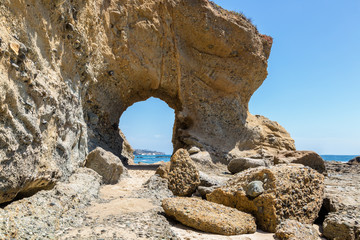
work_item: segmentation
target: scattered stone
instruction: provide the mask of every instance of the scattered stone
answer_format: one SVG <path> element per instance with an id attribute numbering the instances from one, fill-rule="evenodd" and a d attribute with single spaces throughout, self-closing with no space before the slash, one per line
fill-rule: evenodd
<path id="1" fill-rule="evenodd" d="M 269 168 L 261 168 L 249 169 L 236 175 L 220 188 L 207 195 L 207 200 L 231 207 L 236 207 L 238 210 L 253 214 L 257 220 L 258 225 L 262 230 L 270 232 L 275 232 L 276 227 L 281 221 L 291 218 L 303 223 L 312 224 L 317 217 L 323 201 L 324 187 L 324 176 L 313 169 L 295 164 L 297 165 L 280 165 Z M 246 191 L 248 184 L 254 181 L 261 181 L 263 184 L 264 192 L 256 198 L 248 198 Z"/>
<path id="2" fill-rule="evenodd" d="M 9 48 L 17 55 L 19 54 L 20 45 L 18 43 L 14 42 L 10 42 L 9 44 Z"/>
<path id="3" fill-rule="evenodd" d="M 206 199 L 206 195 L 211 193 L 216 189 L 220 187 L 221 186 L 214 186 L 208 187 L 202 186 L 198 186 L 197 190 L 197 194 L 203 198 Z"/>
<path id="4" fill-rule="evenodd" d="M 200 185 L 198 186 L 210 187 L 214 186 L 218 186 L 222 184 L 222 183 L 213 177 L 210 176 L 202 171 L 199 171 Z"/>
<path id="5" fill-rule="evenodd" d="M 250 197 L 254 198 L 258 196 L 264 192 L 263 183 L 264 182 L 258 181 L 252 181 L 254 182 L 250 182 L 246 187 L 246 195 Z"/>
<path id="6" fill-rule="evenodd" d="M 269 165 L 265 160 L 261 159 L 243 158 L 237 158 L 230 161 L 227 167 L 230 172 L 234 174 L 245 170 L 250 168 L 254 168 L 262 166 L 269 166 Z"/>
<path id="7" fill-rule="evenodd" d="M 360 164 L 360 156 L 358 156 L 348 161 L 349 164 Z"/>
<path id="8" fill-rule="evenodd" d="M 170 163 L 170 170 L 168 174 L 169 188 L 175 195 L 180 196 L 191 196 L 191 194 L 195 192 L 200 183 L 199 173 L 195 165 L 191 159 L 188 153 L 185 149 L 180 149 L 175 152 L 171 158 Z"/>
<path id="9" fill-rule="evenodd" d="M 103 177 L 103 182 L 106 184 L 116 184 L 119 180 L 121 176 L 127 175 L 127 169 L 123 165 L 120 159 L 116 156 L 110 152 L 106 151 L 98 146 L 97 148 L 89 153 L 86 159 L 85 166 L 94 170 Z"/>
<path id="10" fill-rule="evenodd" d="M 325 162 L 321 157 L 321 156 L 316 153 L 312 151 L 282 151 L 284 152 L 280 152 L 276 157 L 275 155 L 274 164 L 284 164 L 295 163 L 302 164 L 302 165 L 310 167 L 316 170 L 320 173 L 325 173 L 326 171 Z"/>
<path id="11" fill-rule="evenodd" d="M 198 147 L 192 146 L 194 147 L 191 147 L 188 151 L 188 152 L 190 155 L 193 154 L 197 153 L 201 151 Z"/>
<path id="12" fill-rule="evenodd" d="M 227 235 L 236 235 L 250 233 L 254 233 L 256 229 L 255 219 L 250 214 L 244 213 L 233 208 L 230 208 L 223 205 L 214 203 L 199 199 L 193 198 L 185 198 L 174 198 L 164 199 L 162 205 L 166 215 L 173 217 L 184 225 L 206 232 Z"/>
<path id="13" fill-rule="evenodd" d="M 353 212 L 348 211 L 344 213 L 344 212 L 329 213 L 324 222 L 323 227 L 323 234 L 327 239 L 334 240 L 360 240 L 360 218 L 359 211 L 351 211 Z"/>
<path id="14" fill-rule="evenodd" d="M 166 179 L 168 178 L 168 174 L 170 170 L 170 163 L 172 162 L 167 162 L 162 164 L 157 168 L 157 169 L 155 173 L 156 174 L 157 174 L 161 177 Z"/>
<path id="15" fill-rule="evenodd" d="M 317 230 L 311 225 L 307 224 L 303 224 L 295 220 L 292 220 L 288 219 L 288 220 L 283 221 L 277 226 L 275 235 L 278 239 L 279 240 L 317 240 L 319 239 L 319 235 Z"/>

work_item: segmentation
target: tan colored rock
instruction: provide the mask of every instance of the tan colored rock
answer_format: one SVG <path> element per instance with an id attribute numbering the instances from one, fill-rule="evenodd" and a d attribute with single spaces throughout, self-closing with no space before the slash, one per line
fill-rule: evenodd
<path id="1" fill-rule="evenodd" d="M 156 170 L 155 174 L 157 174 L 161 177 L 166 179 L 168 178 L 168 174 L 170 170 L 170 163 L 172 162 L 168 162 L 161 164 Z"/>
<path id="2" fill-rule="evenodd" d="M 360 156 L 358 156 L 348 161 L 349 164 L 355 164 L 353 165 L 360 164 Z"/>
<path id="3" fill-rule="evenodd" d="M 324 191 L 324 176 L 316 171 L 300 165 L 280 165 L 269 168 L 261 168 L 249 169 L 236 175 L 231 179 L 222 187 L 215 190 L 206 196 L 208 200 L 214 202 L 237 208 L 238 210 L 253 214 L 257 221 L 258 226 L 264 231 L 275 232 L 277 225 L 284 220 L 289 219 L 293 219 L 303 223 L 309 224 L 314 222 L 318 215 L 322 203 Z M 264 192 L 255 198 L 246 195 L 248 184 L 254 181 L 262 181 Z"/>
<path id="4" fill-rule="evenodd" d="M 282 222 L 277 226 L 275 236 L 276 236 L 278 240 L 316 240 L 320 239 L 320 237 L 317 230 L 311 225 L 307 224 L 303 224 L 297 221 L 293 220 L 286 220 Z"/>
<path id="5" fill-rule="evenodd" d="M 94 150 L 87 155 L 85 166 L 92 169 L 98 173 L 102 177 L 105 184 L 116 184 L 119 180 L 121 176 L 127 175 L 127 169 L 123 165 L 120 159 L 116 156 L 110 152 L 106 151 L 99 147 Z"/>
<path id="6" fill-rule="evenodd" d="M 312 151 L 283 151 L 276 155 L 273 163 L 277 164 L 281 164 L 294 163 L 303 164 L 304 166 L 308 166 L 316 170 L 320 173 L 325 173 L 326 171 L 325 162 L 321 157 L 321 156 L 316 153 Z"/>
<path id="7" fill-rule="evenodd" d="M 185 225 L 205 232 L 227 235 L 236 235 L 250 233 L 254 233 L 256 230 L 255 218 L 249 214 L 241 212 L 233 208 L 231 208 L 218 204 L 195 198 L 169 198 L 163 200 L 162 205 L 166 215 L 174 218 Z"/>
<path id="8" fill-rule="evenodd" d="M 197 170 L 195 165 L 191 159 L 188 153 L 185 149 L 180 149 L 175 152 L 171 158 L 170 163 L 170 170 L 168 174 L 169 188 L 175 195 L 180 196 L 189 196 L 196 191 L 197 186 L 200 184 L 199 171 Z"/>
<path id="9" fill-rule="evenodd" d="M 99 146 L 110 151 L 127 163 L 126 156 L 122 157 L 124 145 L 118 129 L 119 119 L 126 109 L 135 103 L 153 97 L 160 98 L 175 110 L 173 141 L 175 149 L 197 146 L 201 149 L 210 153 L 212 161 L 226 161 L 225 155 L 231 151 L 257 151 L 262 148 L 267 151 L 290 150 L 295 149 L 293 141 L 280 125 L 265 118 L 248 113 L 248 101 L 267 76 L 267 63 L 272 43 L 271 37 L 263 35 L 243 16 L 225 11 L 206 0 L 186 0 L 106 1 L 100 0 L 78 1 L 24 1 L 3 1 L 0 10 L 0 22 L 1 52 L 5 52 L 0 59 L 0 161 L 0 202 L 8 201 L 15 197 L 17 192 L 24 190 L 27 182 L 32 182 L 34 189 L 40 187 L 35 184 L 39 179 L 48 178 L 53 182 L 66 179 L 83 163 L 87 153 Z M 12 41 L 19 45 L 19 51 L 10 49 Z"/>

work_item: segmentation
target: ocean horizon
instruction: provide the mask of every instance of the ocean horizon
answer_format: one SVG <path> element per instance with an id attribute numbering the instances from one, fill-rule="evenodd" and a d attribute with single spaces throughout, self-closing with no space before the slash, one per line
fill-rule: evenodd
<path id="1" fill-rule="evenodd" d="M 134 162 L 134 163 L 138 163 L 153 164 L 161 161 L 165 162 L 169 162 L 171 157 L 171 155 L 135 155 Z M 319 155 L 326 161 L 332 161 L 343 162 L 347 162 L 352 159 L 360 155 Z"/>

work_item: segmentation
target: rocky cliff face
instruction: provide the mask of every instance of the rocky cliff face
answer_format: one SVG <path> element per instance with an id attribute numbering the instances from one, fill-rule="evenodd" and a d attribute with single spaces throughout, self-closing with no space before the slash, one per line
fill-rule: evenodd
<path id="1" fill-rule="evenodd" d="M 176 111 L 173 139 L 174 149 L 196 146 L 210 153 L 214 161 L 227 161 L 224 156 L 230 152 L 294 150 L 294 144 L 288 133 L 278 124 L 260 116 L 252 116 L 248 111 L 248 101 L 267 76 L 267 61 L 272 43 L 272 38 L 260 34 L 254 26 L 241 15 L 229 13 L 206 0 L 93 0 L 87 1 L 65 0 L 13 0 L 0 2 L 0 202 L 5 202 L 20 196 L 30 195 L 39 189 L 51 188 L 56 180 L 66 178 L 77 168 L 83 165 L 87 152 L 99 146 L 127 160 L 126 154 L 122 153 L 124 140 L 119 133 L 118 126 L 120 115 L 134 103 L 152 97 L 160 98 Z"/>

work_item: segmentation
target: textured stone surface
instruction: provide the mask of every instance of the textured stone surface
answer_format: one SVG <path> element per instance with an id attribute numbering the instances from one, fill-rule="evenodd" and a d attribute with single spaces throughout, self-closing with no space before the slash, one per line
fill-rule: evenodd
<path id="1" fill-rule="evenodd" d="M 276 229 L 276 231 L 275 236 L 276 236 L 278 240 L 318 240 L 320 236 L 319 235 L 317 230 L 311 225 L 307 224 L 303 224 L 297 221 L 293 220 L 286 220 L 282 222 L 281 222 Z"/>
<path id="2" fill-rule="evenodd" d="M 358 226 L 360 226 L 360 219 L 359 215 L 360 211 L 360 188 L 359 184 L 360 178 L 360 168 L 356 164 L 354 165 L 345 163 L 330 161 L 332 162 L 326 161 L 326 166 L 328 173 L 325 179 L 325 197 L 322 209 L 323 218 L 326 218 L 323 225 L 324 231 L 324 235 L 329 239 L 360 239 L 360 230 Z"/>
<path id="3" fill-rule="evenodd" d="M 200 183 L 199 172 L 189 156 L 188 152 L 184 149 L 180 149 L 175 152 L 171 158 L 170 163 L 170 170 L 168 174 L 169 188 L 175 195 L 180 196 L 189 196 L 196 191 L 197 185 L 198 187 Z"/>
<path id="4" fill-rule="evenodd" d="M 321 157 L 321 156 L 314 152 L 310 151 L 283 151 L 276 155 L 274 161 L 275 164 L 296 163 L 303 164 L 304 166 L 308 166 L 316 170 L 321 173 L 325 173 L 326 171 L 325 162 Z"/>
<path id="5" fill-rule="evenodd" d="M 260 34 L 254 26 L 240 14 L 234 14 L 223 10 L 206 0 L 187 0 L 105 1 L 101 0 L 79 1 L 55 1 L 16 0 L 2 2 L 0 9 L 0 22 L 0 154 L 1 164 L 0 202 L 11 200 L 20 192 L 40 189 L 59 179 L 66 179 L 77 168 L 82 165 L 87 154 L 98 146 L 117 155 L 126 164 L 129 158 L 123 151 L 123 140 L 118 129 L 120 116 L 132 104 L 153 97 L 160 98 L 176 111 L 173 141 L 175 149 L 197 146 L 209 152 L 213 161 L 225 161 L 224 155 L 233 150 L 248 151 L 263 149 L 267 151 L 294 150 L 294 144 L 288 133 L 278 124 L 260 116 L 252 116 L 248 111 L 248 101 L 267 76 L 267 63 L 272 43 L 271 37 Z M 45 184 L 39 179 L 48 179 Z"/>
<path id="6" fill-rule="evenodd" d="M 157 168 L 157 169 L 155 173 L 156 174 L 157 174 L 161 177 L 166 179 L 168 178 L 168 174 L 170 170 L 170 166 L 171 162 L 167 162 L 162 164 Z"/>
<path id="7" fill-rule="evenodd" d="M 127 175 L 127 169 L 123 165 L 120 159 L 116 156 L 110 152 L 106 151 L 98 146 L 97 148 L 89 153 L 86 159 L 85 166 L 94 170 L 102 177 L 105 184 L 116 184 L 119 180 L 121 176 Z"/>
<path id="8" fill-rule="evenodd" d="M 293 219 L 303 223 L 313 223 L 317 217 L 322 203 L 324 191 L 324 176 L 313 169 L 299 165 L 280 165 L 269 168 L 260 168 L 250 169 L 237 174 L 222 187 L 215 190 L 206 196 L 209 201 L 223 204 L 227 206 L 234 207 L 242 211 L 253 214 L 256 218 L 258 226 L 264 231 L 275 232 L 276 226 L 282 221 L 286 219 Z M 251 199 L 246 196 L 246 188 L 251 181 L 259 181 L 263 182 L 264 192 L 256 198 Z"/>
<path id="9" fill-rule="evenodd" d="M 215 233 L 225 235 L 234 235 L 250 233 L 254 233 L 256 229 L 255 219 L 249 214 L 241 212 L 233 208 L 231 208 L 218 204 L 195 198 L 171 198 L 167 199 L 164 199 L 162 205 L 166 215 L 174 218 L 183 224 L 205 232 Z"/>
<path id="10" fill-rule="evenodd" d="M 230 172 L 234 174 L 245 170 L 249 168 L 253 168 L 263 166 L 269 166 L 269 163 L 265 160 L 261 159 L 243 158 L 237 158 L 230 161 L 227 167 Z"/>
<path id="11" fill-rule="evenodd" d="M 323 233 L 326 238 L 332 240 L 360 240 L 360 218 L 359 211 L 354 211 L 340 212 L 342 211 L 334 213 L 330 213 L 326 218 L 323 225 Z"/>
<path id="12" fill-rule="evenodd" d="M 264 182 L 258 181 L 252 181 L 247 185 L 245 189 L 246 189 L 246 195 L 250 197 L 254 198 L 258 196 L 264 192 L 263 183 Z"/>

